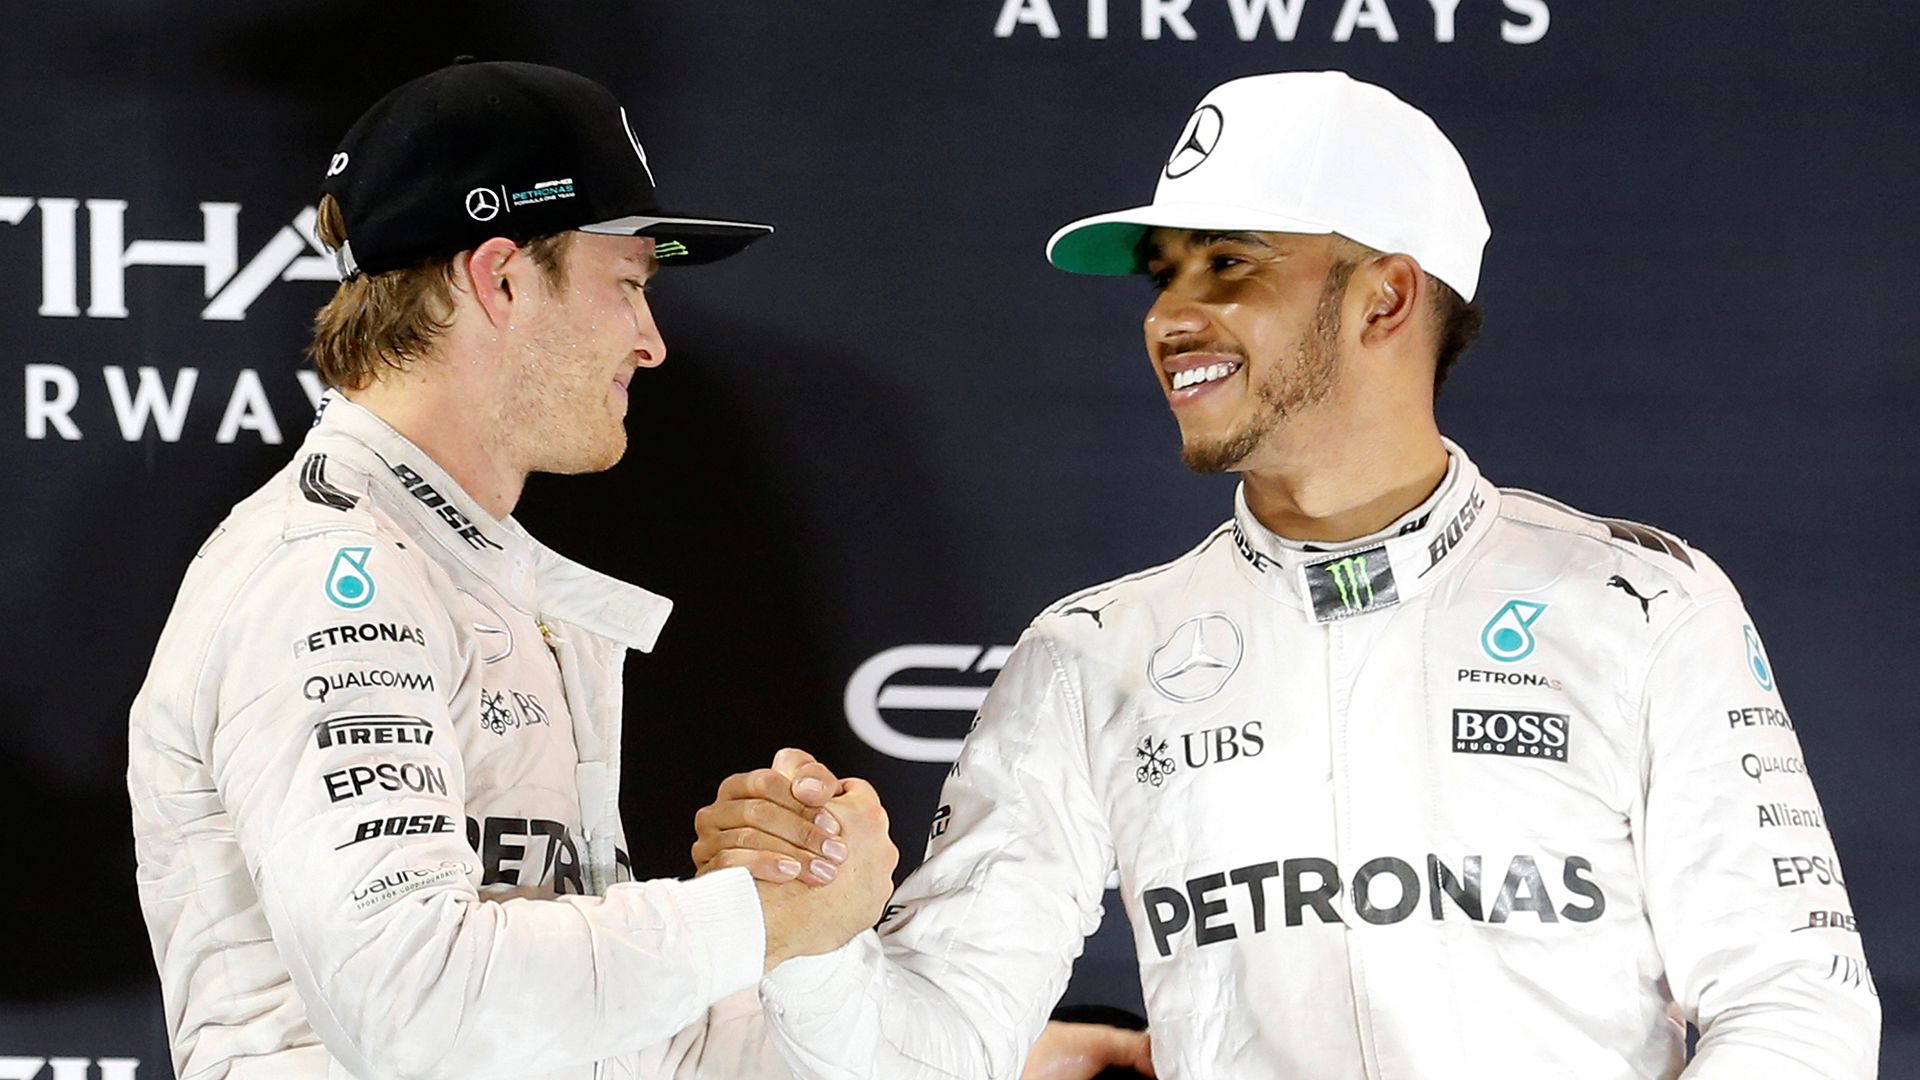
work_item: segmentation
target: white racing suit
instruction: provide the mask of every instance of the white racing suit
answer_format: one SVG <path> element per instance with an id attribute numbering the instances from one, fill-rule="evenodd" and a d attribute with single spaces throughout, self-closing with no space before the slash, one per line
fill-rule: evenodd
<path id="1" fill-rule="evenodd" d="M 621 671 L 628 648 L 650 649 L 670 606 L 664 599 L 570 563 L 529 538 L 513 520 L 494 521 L 418 449 L 364 409 L 331 395 L 294 461 L 229 515 L 192 562 L 131 715 L 129 778 L 141 898 L 158 966 L 175 1066 L 181 1077 L 787 1076 L 765 1041 L 752 988 L 765 962 L 759 898 L 744 870 L 684 881 L 631 882 L 618 815 Z"/>
<path id="2" fill-rule="evenodd" d="M 1480 1076 L 1725 1080 L 1873 1077 L 1880 1013 L 1832 843 L 1763 646 L 1727 577 L 1700 552 L 1645 526 L 1593 519 L 1536 496 L 1493 488 L 1452 444 L 1450 475 L 1431 500 L 1377 536 L 1318 552 L 1271 535 L 1238 503 L 1235 516 L 1182 559 L 1063 600 L 1032 623 L 996 681 L 943 791 L 925 862 L 894 898 L 880 929 L 829 955 L 789 962 L 761 984 L 775 1037 L 802 1077 L 1014 1077 L 1100 915 L 1103 886 L 1114 869 L 1132 927 L 1159 1075 L 1166 1080 L 1372 1080 Z M 1689 1066 L 1678 1016 L 1699 1025 L 1698 1055 Z"/>

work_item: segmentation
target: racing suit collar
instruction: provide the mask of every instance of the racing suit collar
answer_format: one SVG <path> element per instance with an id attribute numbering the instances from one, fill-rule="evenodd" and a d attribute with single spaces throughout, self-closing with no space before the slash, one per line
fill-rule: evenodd
<path id="1" fill-rule="evenodd" d="M 1499 490 L 1483 478 L 1459 445 L 1443 439 L 1450 458 L 1447 474 L 1434 493 L 1423 503 L 1375 534 L 1335 544 L 1315 544 L 1287 539 L 1270 531 L 1255 518 L 1246 502 L 1244 484 L 1236 490 L 1233 535 L 1243 572 L 1254 584 L 1315 622 L 1328 623 L 1389 608 L 1427 589 L 1464 560 L 1463 554 L 1483 536 L 1497 515 Z"/>
<path id="2" fill-rule="evenodd" d="M 561 557 L 527 533 L 513 517 L 494 519 L 424 451 L 369 410 L 330 390 L 323 397 L 308 441 L 346 438 L 369 454 L 359 463 L 413 524 L 408 533 L 423 541 L 430 539 L 444 557 L 453 559 L 495 587 L 505 600 L 536 619 L 558 618 L 642 652 L 651 650 L 673 604 L 666 598 Z"/>

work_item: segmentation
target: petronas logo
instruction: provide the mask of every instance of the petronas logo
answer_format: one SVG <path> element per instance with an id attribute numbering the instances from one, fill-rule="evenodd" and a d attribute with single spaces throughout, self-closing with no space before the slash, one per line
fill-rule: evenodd
<path id="1" fill-rule="evenodd" d="M 371 547 L 347 547 L 338 550 L 325 582 L 326 597 L 337 606 L 348 609 L 365 608 L 374 598 L 376 587 L 367 567 L 371 552 Z"/>
<path id="2" fill-rule="evenodd" d="M 1515 663 L 1532 654 L 1538 644 L 1532 626 L 1548 608 L 1547 604 L 1515 599 L 1508 602 L 1499 609 L 1483 628 L 1481 638 L 1482 649 L 1491 659 L 1504 663 Z"/>

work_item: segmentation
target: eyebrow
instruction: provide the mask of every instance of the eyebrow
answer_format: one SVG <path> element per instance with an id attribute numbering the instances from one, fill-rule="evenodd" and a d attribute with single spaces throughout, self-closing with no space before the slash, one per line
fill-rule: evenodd
<path id="1" fill-rule="evenodd" d="M 1258 233 L 1250 231 L 1183 231 L 1187 234 L 1192 246 L 1203 247 L 1218 243 L 1237 243 L 1272 251 L 1279 250 Z M 1149 238 L 1143 238 L 1139 249 L 1142 260 L 1152 260 L 1163 256 L 1163 245 Z"/>
<path id="2" fill-rule="evenodd" d="M 1204 246 L 1222 242 L 1240 243 L 1271 250 L 1274 246 L 1257 233 L 1249 231 L 1234 231 L 1230 232 L 1211 231 L 1195 233 L 1194 242 L 1199 245 Z"/>

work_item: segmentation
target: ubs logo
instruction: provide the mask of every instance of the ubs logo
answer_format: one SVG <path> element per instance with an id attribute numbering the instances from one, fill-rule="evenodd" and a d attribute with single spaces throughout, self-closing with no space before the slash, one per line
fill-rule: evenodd
<path id="1" fill-rule="evenodd" d="M 1151 655 L 1148 667 L 1149 681 L 1156 691 L 1169 700 L 1182 704 L 1202 701 L 1217 695 L 1238 668 L 1244 652 L 1243 637 L 1235 622 L 1218 612 L 1194 616 L 1181 623 Z"/>

